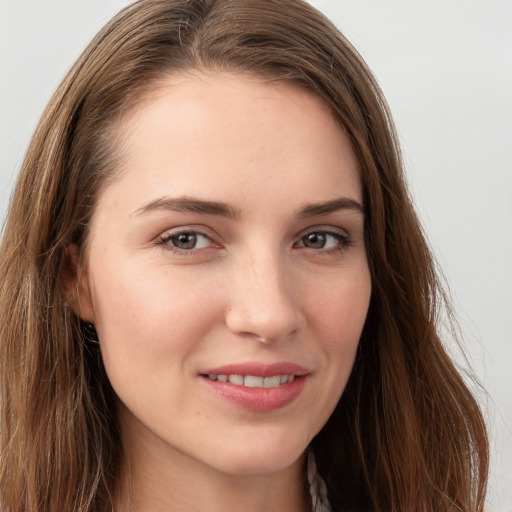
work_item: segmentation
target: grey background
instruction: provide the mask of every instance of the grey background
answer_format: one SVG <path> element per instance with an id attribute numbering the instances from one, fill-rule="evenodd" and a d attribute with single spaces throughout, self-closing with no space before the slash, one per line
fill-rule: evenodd
<path id="1" fill-rule="evenodd" d="M 479 395 L 489 422 L 492 439 L 492 469 L 487 510 L 499 512 L 512 511 L 512 266 L 512 58 L 512 0 L 312 0 L 313 4 L 325 12 L 355 45 L 376 75 L 393 111 L 402 143 L 411 190 L 431 243 L 448 281 L 465 338 L 465 347 L 470 363 L 488 393 Z M 69 67 L 99 28 L 120 8 L 130 3 L 123 0 L 0 0 L 0 220 L 4 217 L 10 192 L 32 132 L 47 101 Z"/>

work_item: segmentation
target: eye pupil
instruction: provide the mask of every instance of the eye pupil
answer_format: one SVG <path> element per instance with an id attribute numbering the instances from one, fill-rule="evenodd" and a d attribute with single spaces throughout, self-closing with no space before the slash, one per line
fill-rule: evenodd
<path id="1" fill-rule="evenodd" d="M 172 244 L 176 247 L 182 249 L 192 249 L 196 246 L 197 240 L 197 235 L 194 233 L 181 233 L 171 238 Z"/>
<path id="2" fill-rule="evenodd" d="M 324 247 L 326 243 L 326 236 L 321 233 L 310 233 L 304 237 L 303 242 L 306 247 L 318 249 Z"/>

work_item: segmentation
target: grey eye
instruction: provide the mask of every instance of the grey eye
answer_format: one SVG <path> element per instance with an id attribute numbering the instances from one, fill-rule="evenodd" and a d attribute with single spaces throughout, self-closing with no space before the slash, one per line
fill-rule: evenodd
<path id="1" fill-rule="evenodd" d="M 300 239 L 299 247 L 300 246 L 318 250 L 325 249 L 333 249 L 338 247 L 341 248 L 350 244 L 348 237 L 339 233 L 324 231 L 314 231 L 307 234 Z"/>
<path id="2" fill-rule="evenodd" d="M 175 234 L 171 234 L 164 239 L 163 243 L 164 243 L 180 250 L 192 250 L 206 248 L 212 244 L 211 240 L 205 235 L 201 233 L 193 231 L 183 231 Z"/>
<path id="3" fill-rule="evenodd" d="M 326 247 L 327 241 L 329 235 L 325 233 L 315 232 L 308 234 L 302 238 L 303 246 L 314 249 L 321 249 Z M 336 240 L 331 236 L 336 242 Z"/>
<path id="4" fill-rule="evenodd" d="M 185 250 L 195 249 L 197 242 L 197 234 L 192 232 L 184 232 L 170 237 L 169 240 L 170 243 L 177 248 Z"/>

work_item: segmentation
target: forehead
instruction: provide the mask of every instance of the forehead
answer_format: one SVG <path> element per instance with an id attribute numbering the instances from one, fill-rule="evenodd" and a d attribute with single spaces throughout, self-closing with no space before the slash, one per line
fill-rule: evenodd
<path id="1" fill-rule="evenodd" d="M 317 193 L 317 200 L 328 200 L 343 193 L 361 201 L 362 197 L 358 166 L 346 133 L 320 98 L 301 87 L 289 82 L 266 82 L 258 77 L 228 73 L 202 73 L 196 72 L 169 76 L 158 84 L 152 92 L 116 126 L 117 135 L 122 139 L 119 183 L 132 186 L 131 195 L 189 195 L 206 194 L 208 199 L 242 203 L 262 190 L 282 201 L 283 197 L 300 200 L 305 193 Z"/>

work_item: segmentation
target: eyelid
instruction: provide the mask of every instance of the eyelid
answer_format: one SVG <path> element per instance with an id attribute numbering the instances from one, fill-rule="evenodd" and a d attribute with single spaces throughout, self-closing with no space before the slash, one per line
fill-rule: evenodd
<path id="1" fill-rule="evenodd" d="M 298 235 L 296 239 L 300 239 L 309 234 L 317 232 L 335 235 L 340 235 L 348 238 L 352 238 L 346 229 L 339 227 L 331 225 L 314 225 L 302 230 Z"/>
<path id="2" fill-rule="evenodd" d="M 184 225 L 178 225 L 174 227 L 166 229 L 159 234 L 156 238 L 157 240 L 162 238 L 171 236 L 175 236 L 181 233 L 196 233 L 205 236 L 209 238 L 216 238 L 216 233 L 212 229 L 204 225 L 196 224 L 186 224 Z"/>

